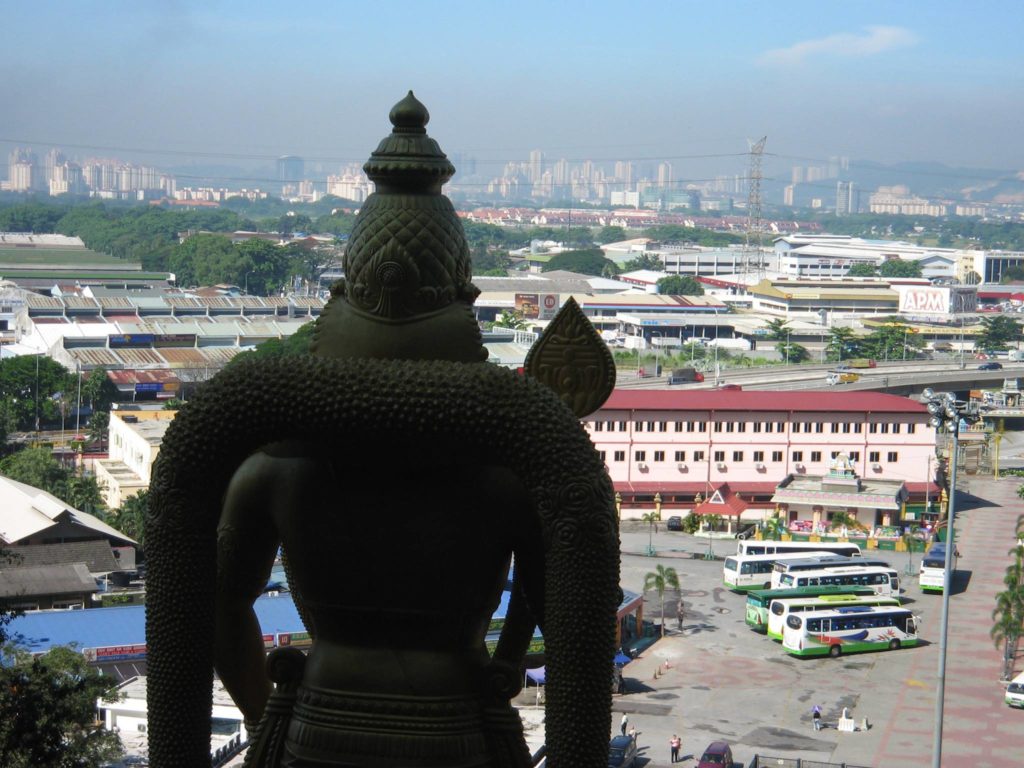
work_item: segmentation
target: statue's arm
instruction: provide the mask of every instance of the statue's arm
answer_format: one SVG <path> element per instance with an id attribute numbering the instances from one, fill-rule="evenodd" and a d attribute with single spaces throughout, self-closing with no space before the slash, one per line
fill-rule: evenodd
<path id="1" fill-rule="evenodd" d="M 260 718 L 272 688 L 265 669 L 265 651 L 260 628 L 252 604 L 262 593 L 272 568 L 279 541 L 279 537 L 271 520 L 266 483 L 274 476 L 263 465 L 270 460 L 258 453 L 243 463 L 230 482 L 218 527 L 218 567 L 214 664 L 221 681 L 248 721 L 253 722 Z"/>

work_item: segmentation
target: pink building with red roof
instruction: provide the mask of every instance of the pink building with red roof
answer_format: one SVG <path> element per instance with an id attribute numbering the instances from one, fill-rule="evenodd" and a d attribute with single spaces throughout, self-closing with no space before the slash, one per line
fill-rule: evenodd
<path id="1" fill-rule="evenodd" d="M 788 477 L 827 475 L 832 459 L 846 453 L 858 477 L 904 481 L 911 502 L 938 498 L 939 487 L 934 483 L 936 434 L 924 405 L 904 397 L 874 392 L 718 391 L 616 390 L 601 410 L 584 419 L 584 425 L 601 454 L 620 497 L 623 518 L 637 517 L 654 507 L 654 494 L 659 494 L 666 514 L 688 511 L 723 487 L 746 503 L 741 516 L 758 520 L 774 508 L 771 499 L 778 484 Z"/>

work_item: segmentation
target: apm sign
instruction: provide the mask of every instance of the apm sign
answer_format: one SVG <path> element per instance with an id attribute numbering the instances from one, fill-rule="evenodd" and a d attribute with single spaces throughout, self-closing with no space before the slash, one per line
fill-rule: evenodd
<path id="1" fill-rule="evenodd" d="M 906 286 L 896 286 L 900 293 L 899 312 L 911 314 L 936 314 L 947 315 L 950 311 L 950 296 L 948 288 L 938 287 Z"/>

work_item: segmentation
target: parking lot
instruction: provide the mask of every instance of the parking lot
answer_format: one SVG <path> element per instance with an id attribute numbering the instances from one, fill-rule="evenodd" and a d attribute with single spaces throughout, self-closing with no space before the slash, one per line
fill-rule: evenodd
<path id="1" fill-rule="evenodd" d="M 625 589 L 641 592 L 645 575 L 661 563 L 679 572 L 686 609 L 681 630 L 676 623 L 674 592 L 666 595 L 668 633 L 624 668 L 629 692 L 614 699 L 613 725 L 617 728 L 623 711 L 637 728 L 642 765 L 669 764 L 669 739 L 677 732 L 683 739 L 682 755 L 695 759 L 709 742 L 720 739 L 731 742 L 736 760 L 746 766 L 755 754 L 811 759 L 864 766 L 931 766 L 942 596 L 921 593 L 913 576 L 907 578 L 908 553 L 876 551 L 902 574 L 905 602 L 920 618 L 922 646 L 894 651 L 855 654 L 838 658 L 792 658 L 779 644 L 748 629 L 744 621 L 745 598 L 722 587 L 722 562 L 701 559 L 709 546 L 708 539 L 660 529 L 653 537 L 655 556 L 646 556 L 649 536 L 646 524 L 626 523 L 622 533 L 622 582 Z M 1020 745 L 1024 743 L 1024 712 L 1010 709 L 1002 702 L 1001 655 L 988 637 L 994 595 L 1000 588 L 1019 504 L 1015 492 L 1020 479 L 970 479 L 975 498 L 965 500 L 959 528 L 960 574 L 951 597 L 942 765 L 980 768 L 1020 764 Z M 845 707 L 862 731 L 843 733 L 833 727 Z M 647 620 L 660 621 L 658 596 L 648 593 L 643 614 Z M 810 708 L 821 705 L 826 729 L 813 731 Z M 711 541 L 717 555 L 735 552 L 735 540 Z M 921 554 L 912 555 L 915 572 Z"/>

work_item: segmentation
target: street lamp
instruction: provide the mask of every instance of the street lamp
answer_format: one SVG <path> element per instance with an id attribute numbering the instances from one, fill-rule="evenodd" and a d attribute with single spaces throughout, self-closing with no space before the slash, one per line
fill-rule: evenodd
<path id="1" fill-rule="evenodd" d="M 656 331 L 651 331 L 652 339 L 652 346 L 654 346 L 655 356 L 655 363 L 654 376 L 660 376 L 659 357 L 659 349 L 660 345 L 655 343 L 653 338 L 654 336 L 663 337 L 663 333 Z"/>
<path id="2" fill-rule="evenodd" d="M 941 768 L 945 678 L 948 629 L 949 599 L 952 588 L 952 565 L 955 548 L 954 531 L 960 423 L 977 421 L 980 417 L 977 409 L 967 402 L 958 400 L 953 393 L 936 393 L 927 387 L 922 393 L 928 411 L 931 416 L 930 424 L 938 430 L 944 428 L 952 435 L 952 452 L 950 464 L 948 509 L 946 519 L 946 540 L 937 681 L 932 768 Z"/>

